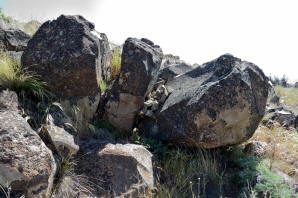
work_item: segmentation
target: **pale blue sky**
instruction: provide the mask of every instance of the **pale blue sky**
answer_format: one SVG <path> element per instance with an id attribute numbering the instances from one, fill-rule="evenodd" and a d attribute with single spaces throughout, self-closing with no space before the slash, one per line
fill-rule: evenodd
<path id="1" fill-rule="evenodd" d="M 169 0 L 55 0 L 8 0 L 3 9 L 5 13 L 22 20 L 36 19 L 40 20 L 53 19 L 62 14 L 80 14 L 89 20 L 95 23 L 98 31 L 106 33 L 109 39 L 122 44 L 127 37 L 147 37 L 162 47 L 164 52 L 178 55 L 187 62 L 200 64 L 211 60 L 225 53 L 230 53 L 245 60 L 253 62 L 263 69 L 267 75 L 271 74 L 281 77 L 284 73 L 293 81 L 298 79 L 298 64 L 296 60 L 298 49 L 298 0 L 292 0 Z"/>

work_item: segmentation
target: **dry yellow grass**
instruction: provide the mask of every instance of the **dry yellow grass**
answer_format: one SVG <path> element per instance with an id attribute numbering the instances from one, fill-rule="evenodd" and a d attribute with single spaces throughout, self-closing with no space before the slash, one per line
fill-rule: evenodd
<path id="1" fill-rule="evenodd" d="M 298 88 L 290 87 L 292 88 L 286 88 L 279 85 L 277 86 L 275 86 L 274 89 L 276 93 L 280 98 L 282 100 L 284 100 L 285 105 L 287 105 L 289 109 L 293 111 L 296 114 L 298 114 L 298 109 L 294 107 L 297 106 L 298 106 Z"/>
<path id="2" fill-rule="evenodd" d="M 265 142 L 270 146 L 269 151 L 266 156 L 271 160 L 271 164 L 273 169 L 277 169 L 293 177 L 298 181 L 298 172 L 297 174 L 298 168 L 298 134 L 296 130 L 290 131 L 285 129 L 281 127 L 279 128 L 275 128 L 271 130 L 264 126 L 260 125 L 256 131 L 254 135 L 248 142 L 255 141 L 260 141 Z"/>

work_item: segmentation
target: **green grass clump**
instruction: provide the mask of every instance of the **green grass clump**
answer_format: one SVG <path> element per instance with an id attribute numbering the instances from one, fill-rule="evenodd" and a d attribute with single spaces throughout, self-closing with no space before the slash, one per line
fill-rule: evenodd
<path id="1" fill-rule="evenodd" d="M 75 172 L 75 168 L 76 164 L 71 155 L 69 155 L 69 156 L 65 158 L 61 158 L 60 161 L 55 177 L 54 184 L 52 191 L 52 195 L 51 198 L 70 198 L 77 197 L 79 193 L 83 193 L 87 195 L 89 195 L 93 197 L 92 192 L 93 190 L 89 181 L 86 177 L 81 175 L 77 175 Z"/>
<path id="2" fill-rule="evenodd" d="M 224 170 L 219 161 L 215 153 L 201 149 L 196 149 L 190 152 L 185 150 L 175 149 L 168 152 L 167 156 L 164 160 L 160 161 L 161 173 L 162 177 L 159 180 L 157 187 L 157 193 L 156 197 L 161 198 L 181 198 L 192 197 L 196 198 L 201 197 L 205 197 L 212 192 L 214 196 L 220 197 L 223 193 L 224 175 Z"/>
<path id="3" fill-rule="evenodd" d="M 118 74 L 119 74 L 121 67 L 121 56 L 119 51 L 120 50 L 115 48 L 113 51 L 113 56 L 111 61 L 112 67 L 112 79 L 115 79 Z"/>
<path id="4" fill-rule="evenodd" d="M 19 96 L 23 98 L 32 96 L 42 100 L 46 98 L 51 98 L 51 93 L 45 88 L 47 87 L 46 83 L 39 80 L 37 75 L 34 74 L 21 69 L 20 65 L 6 56 L 2 54 L 0 54 L 0 85 L 11 90 L 16 92 Z"/>

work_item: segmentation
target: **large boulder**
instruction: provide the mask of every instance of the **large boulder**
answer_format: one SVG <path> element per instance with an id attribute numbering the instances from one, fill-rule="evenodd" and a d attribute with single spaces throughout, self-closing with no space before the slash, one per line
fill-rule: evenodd
<path id="1" fill-rule="evenodd" d="M 163 55 L 161 49 L 152 42 L 147 39 L 140 40 L 133 38 L 128 38 L 123 47 L 121 67 L 120 73 L 113 85 L 110 91 L 107 91 L 107 95 L 105 99 L 106 102 L 104 106 L 106 117 L 114 127 L 120 131 L 130 131 L 132 128 L 134 123 L 135 117 L 140 109 L 143 105 L 145 98 L 151 91 L 155 82 L 156 82 Z"/>
<path id="2" fill-rule="evenodd" d="M 1 94 L 0 101 L 1 106 L 0 111 L 0 185 L 5 186 L 10 186 L 13 191 L 20 191 L 26 193 L 28 197 L 41 198 L 49 197 L 52 189 L 54 176 L 56 171 L 56 164 L 51 151 L 46 146 L 40 138 L 30 127 L 26 120 L 21 116 L 16 108 L 19 104 L 15 99 L 16 95 L 12 93 L 3 91 Z M 4 101 L 9 98 L 13 98 L 13 101 Z M 1 97 L 5 95 L 8 97 Z"/>
<path id="3" fill-rule="evenodd" d="M 127 144 L 109 144 L 91 141 L 80 148 L 76 170 L 77 174 L 85 176 L 87 177 L 94 190 L 93 194 L 98 197 L 139 197 L 138 193 L 144 193 L 144 190 L 152 188 L 154 183 L 153 177 L 152 158 L 152 154 L 141 145 Z"/>
<path id="4" fill-rule="evenodd" d="M 62 15 L 55 20 L 46 22 L 41 26 L 28 43 L 28 47 L 24 52 L 22 59 L 22 65 L 30 71 L 34 71 L 41 76 L 42 80 L 46 81 L 51 90 L 58 98 L 67 99 L 84 96 L 96 96 L 100 91 L 99 86 L 103 78 L 102 73 L 102 63 L 108 50 L 103 47 L 105 42 L 107 43 L 105 47 L 109 47 L 107 39 L 104 34 L 101 35 L 93 29 L 95 28 L 94 24 L 88 21 L 81 16 L 68 16 Z"/>
<path id="5" fill-rule="evenodd" d="M 177 76 L 166 84 L 169 95 L 166 101 L 154 115 L 146 117 L 139 121 L 141 131 L 155 138 L 188 146 L 195 146 L 207 148 L 212 148 L 240 143 L 250 138 L 254 133 L 265 112 L 265 108 L 268 92 L 268 81 L 262 70 L 253 64 L 227 54 L 194 69 L 182 75 Z"/>
<path id="6" fill-rule="evenodd" d="M 79 119 L 86 123 L 92 119 L 97 108 L 100 98 L 100 83 L 104 80 L 109 67 L 109 61 L 108 57 L 110 53 L 109 44 L 106 35 L 98 33 L 95 29 L 94 24 L 88 21 L 81 16 L 68 16 L 62 15 L 55 20 L 45 22 L 34 35 L 28 44 L 28 48 L 24 52 L 22 59 L 22 64 L 25 68 L 38 74 L 43 81 L 47 82 L 50 89 L 55 96 L 60 99 L 65 108 L 71 108 L 75 105 L 80 111 Z"/>

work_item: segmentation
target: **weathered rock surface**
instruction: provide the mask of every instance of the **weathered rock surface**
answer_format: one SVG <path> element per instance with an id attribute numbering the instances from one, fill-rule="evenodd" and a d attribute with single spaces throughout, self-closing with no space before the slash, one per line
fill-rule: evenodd
<path id="1" fill-rule="evenodd" d="M 170 65 L 177 64 L 182 64 L 184 63 L 182 60 L 181 61 L 179 56 L 175 56 L 171 54 L 165 54 L 163 58 L 162 65 L 162 67 L 166 67 Z"/>
<path id="2" fill-rule="evenodd" d="M 12 91 L 6 90 L 0 87 L 0 111 L 12 111 L 17 112 L 19 111 L 19 107 L 18 98 L 16 93 Z"/>
<path id="3" fill-rule="evenodd" d="M 76 106 L 79 110 L 78 119 L 83 122 L 87 122 L 92 119 L 99 103 L 100 97 L 100 84 L 106 77 L 110 63 L 109 56 L 110 52 L 109 45 L 106 35 L 98 33 L 94 28 L 94 24 L 88 21 L 81 16 L 66 16 L 62 15 L 55 20 L 45 22 L 34 35 L 28 44 L 28 48 L 24 52 L 22 59 L 22 65 L 30 71 L 33 71 L 40 75 L 41 79 L 46 82 L 51 90 L 57 97 L 62 99 L 61 102 L 67 109 Z"/>
<path id="4" fill-rule="evenodd" d="M 191 71 L 176 77 L 165 85 L 169 92 L 169 96 L 165 102 L 155 114 L 151 118 L 145 117 L 140 123 L 140 129 L 145 133 L 155 138 L 188 146 L 196 146 L 208 148 L 212 148 L 240 143 L 250 138 L 254 133 L 265 112 L 265 107 L 268 94 L 268 84 L 267 79 L 262 71 L 255 65 L 227 54 L 196 68 Z"/>
<path id="5" fill-rule="evenodd" d="M 270 128 L 277 125 L 287 128 L 292 127 L 292 128 L 296 128 L 298 126 L 298 122 L 296 121 L 296 117 L 293 112 L 282 107 L 277 107 L 279 108 L 268 108 L 267 111 L 266 115 L 265 115 L 263 120 L 262 123 L 269 128 Z"/>
<path id="6" fill-rule="evenodd" d="M 94 185 L 95 190 L 93 194 L 99 197 L 138 197 L 138 193 L 142 192 L 146 189 L 154 187 L 153 186 L 152 154 L 142 146 L 131 144 L 107 144 L 94 142 L 90 142 L 84 146 L 79 153 L 77 170 L 77 174 L 85 175 Z"/>
<path id="7" fill-rule="evenodd" d="M 50 143 L 53 148 L 60 156 L 65 158 L 70 155 L 75 155 L 79 150 L 79 146 L 77 142 L 76 135 L 76 130 L 73 126 L 72 121 L 68 116 L 66 116 L 61 105 L 57 104 L 53 104 L 51 107 L 47 116 L 46 123 L 43 128 L 42 132 L 44 133 L 45 142 L 46 142 Z"/>
<path id="8" fill-rule="evenodd" d="M 175 77 L 179 75 L 183 74 L 192 70 L 193 69 L 192 65 L 190 65 L 185 63 L 181 63 L 179 64 L 173 64 L 166 66 L 159 71 L 159 77 L 167 82 L 171 80 Z"/>
<path id="9" fill-rule="evenodd" d="M 265 142 L 258 141 L 255 141 L 251 142 L 245 145 L 244 151 L 248 153 L 252 154 L 256 156 L 261 156 L 265 154 L 270 151 L 270 149 L 267 143 Z"/>
<path id="10" fill-rule="evenodd" d="M 156 82 L 163 55 L 161 49 L 152 42 L 147 39 L 140 40 L 133 38 L 128 38 L 123 47 L 121 69 L 119 76 L 114 83 L 111 89 L 106 96 L 105 113 L 110 123 L 120 131 L 129 131 L 132 129 L 136 115 L 143 105 L 145 98 L 151 91 L 155 82 Z"/>
<path id="11" fill-rule="evenodd" d="M 15 99 L 15 95 L 5 91 L 1 93 L 0 126 L 0 185 L 5 186 L 10 185 L 13 190 L 25 192 L 28 196 L 28 197 L 41 198 L 49 197 L 52 188 L 54 175 L 56 170 L 56 164 L 51 152 L 42 141 L 38 135 L 33 131 L 25 120 L 18 112 L 16 108 L 19 105 Z M 11 98 L 14 100 L 4 102 L 3 98 L 7 99 Z M 5 95 L 8 97 L 1 97 Z"/>
<path id="12" fill-rule="evenodd" d="M 6 51 L 13 51 L 17 52 L 20 51 L 24 51 L 27 46 L 27 44 L 31 37 L 22 31 L 20 30 L 12 29 L 8 30 L 0 29 L 0 47 Z"/>
<path id="13" fill-rule="evenodd" d="M 99 86 L 103 78 L 103 69 L 107 66 L 103 65 L 106 63 L 106 53 L 110 53 L 108 40 L 106 36 L 95 31 L 94 24 L 88 21 L 81 16 L 66 16 L 62 15 L 55 20 L 45 22 L 34 35 L 28 44 L 28 48 L 24 52 L 22 59 L 23 66 L 31 71 L 34 71 L 41 76 L 42 80 L 46 81 L 54 94 L 59 98 L 68 99 L 75 97 L 96 96 L 101 92 Z"/>

